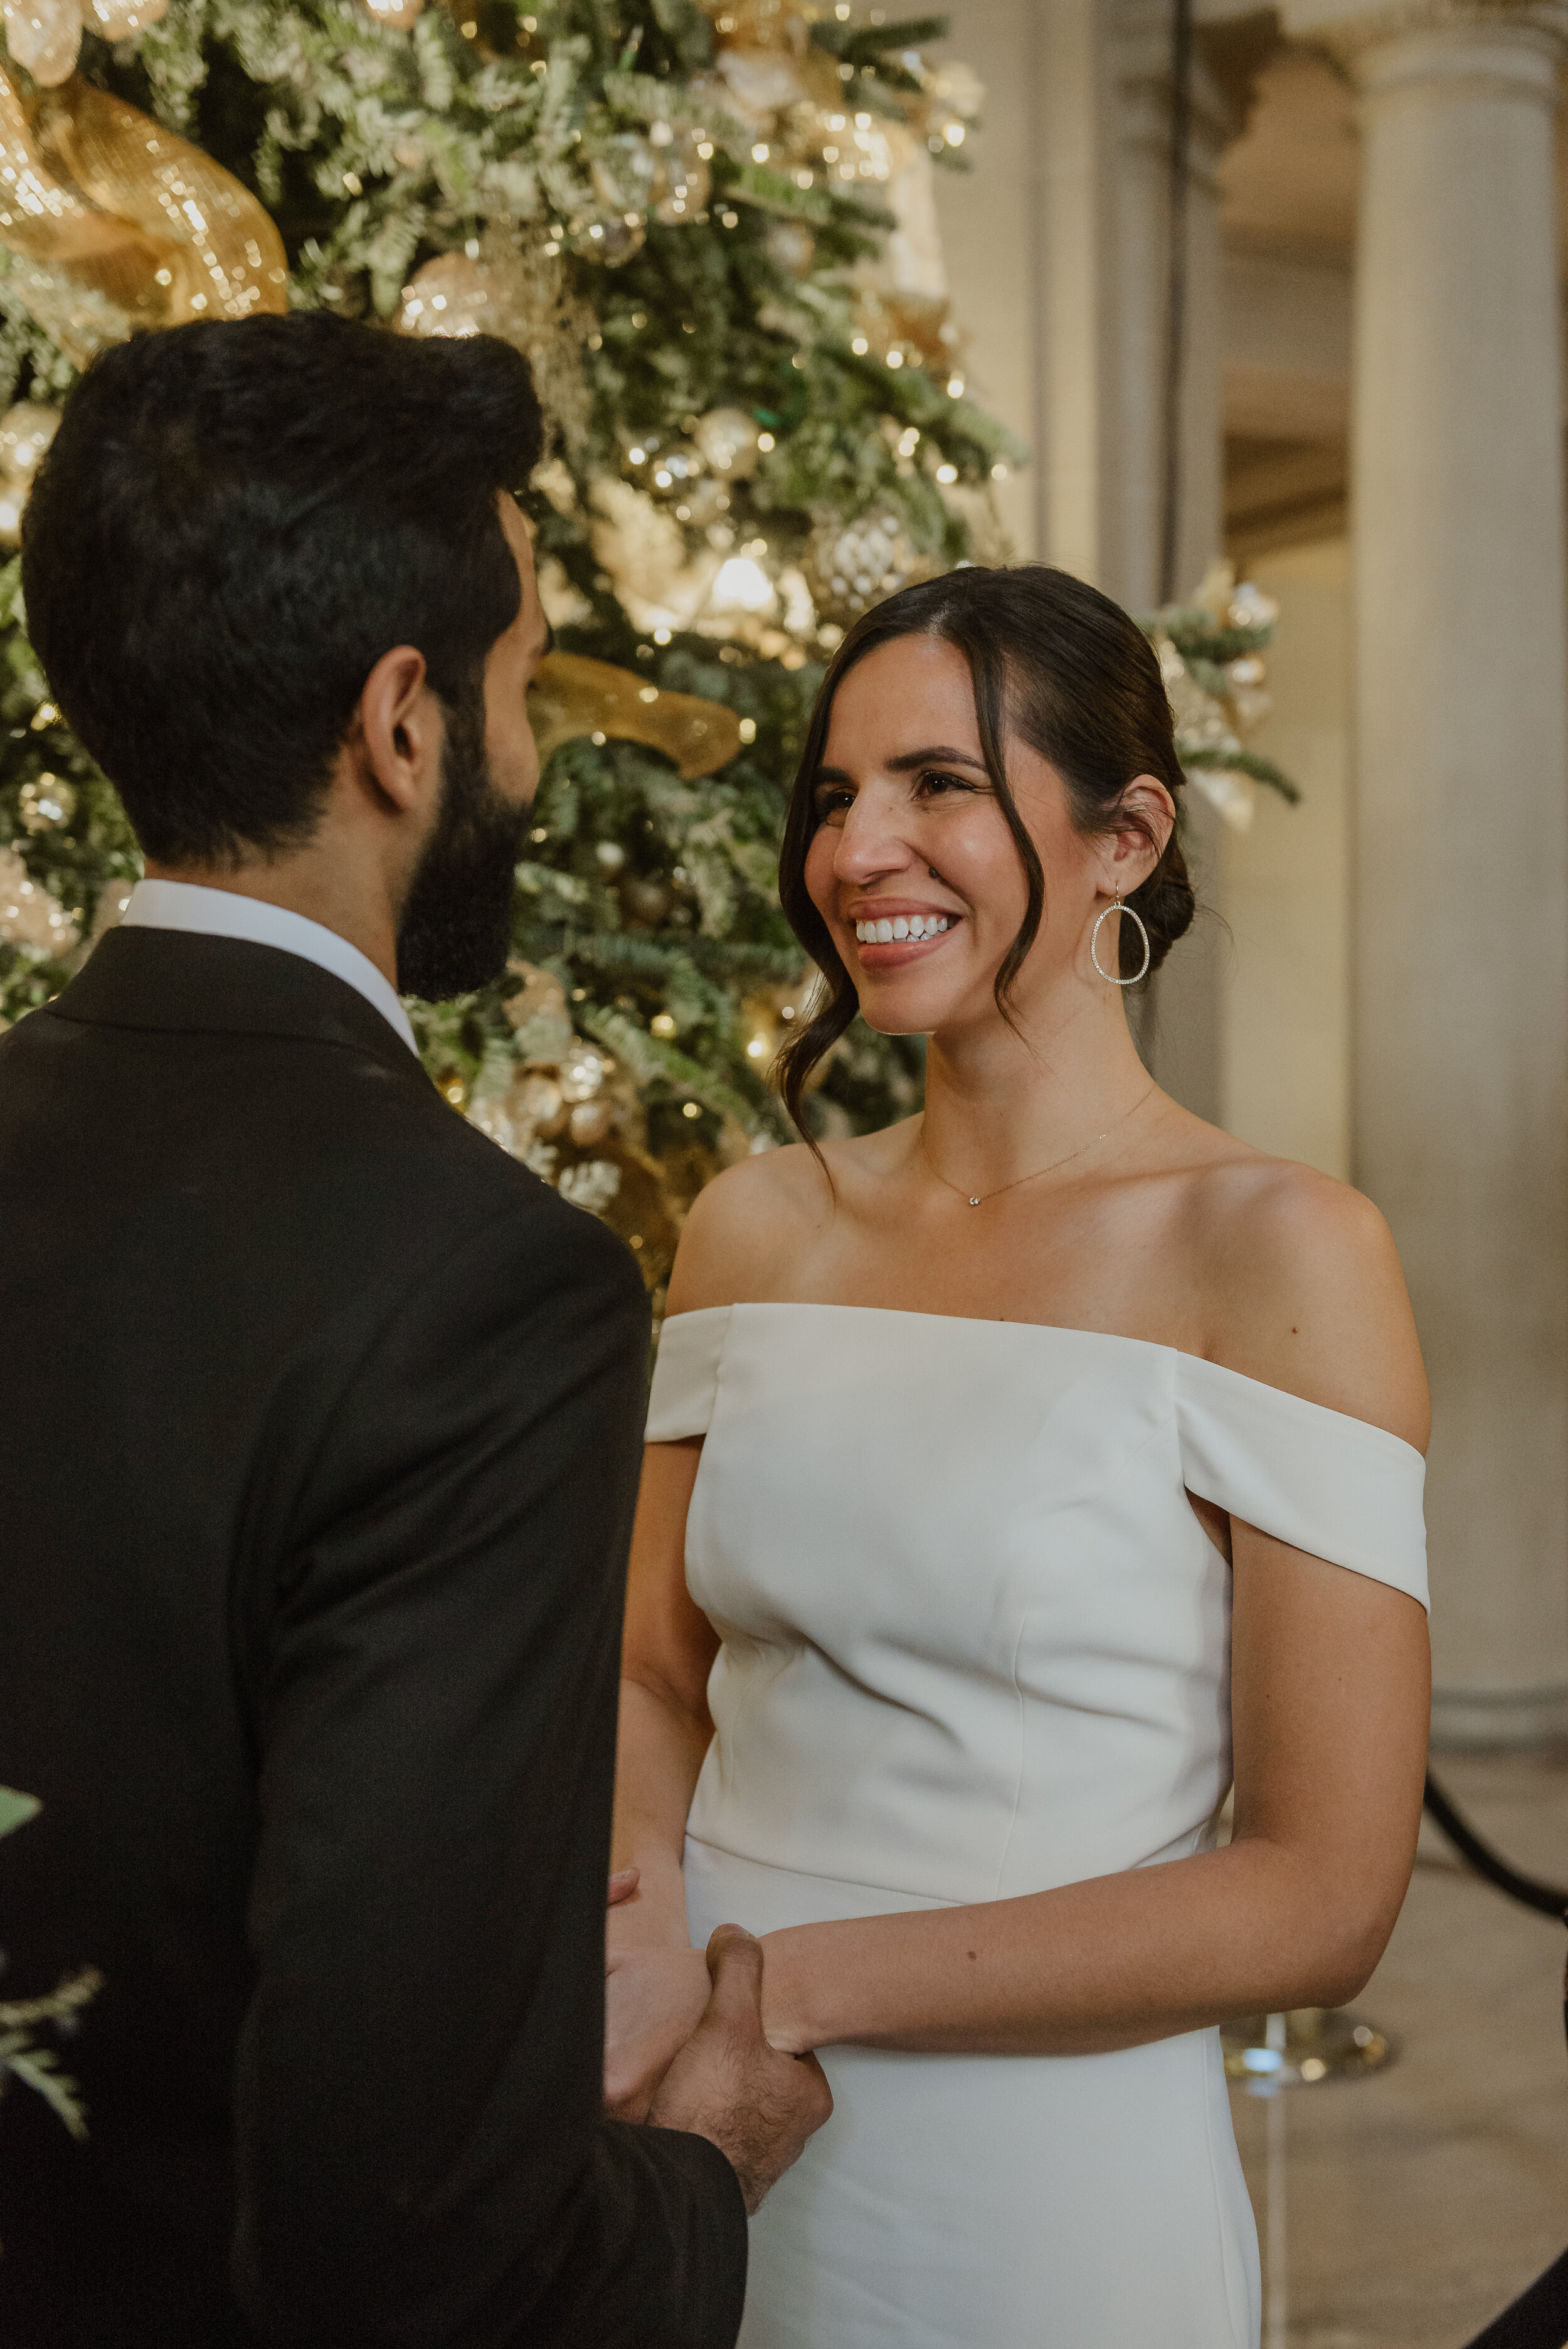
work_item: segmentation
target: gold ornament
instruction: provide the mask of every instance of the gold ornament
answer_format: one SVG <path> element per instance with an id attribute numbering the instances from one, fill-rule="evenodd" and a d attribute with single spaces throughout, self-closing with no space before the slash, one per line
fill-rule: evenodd
<path id="1" fill-rule="evenodd" d="M 76 943 L 77 930 L 69 916 L 46 889 L 32 880 L 20 856 L 11 848 L 0 848 L 0 941 L 18 947 L 36 957 L 62 956 Z"/>
<path id="2" fill-rule="evenodd" d="M 810 228 L 800 222 L 780 219 L 768 222 L 763 233 L 763 246 L 769 259 L 786 274 L 801 280 L 810 274 L 815 259 L 816 239 Z"/>
<path id="3" fill-rule="evenodd" d="M 603 222 L 591 223 L 586 243 L 580 248 L 588 258 L 599 260 L 607 267 L 619 267 L 641 252 L 646 238 L 646 221 L 642 214 L 630 212 Z"/>
<path id="4" fill-rule="evenodd" d="M 695 487 L 705 468 L 701 450 L 693 443 L 682 442 L 655 452 L 649 464 L 650 485 L 656 492 L 672 499 L 685 498 Z"/>
<path id="5" fill-rule="evenodd" d="M 478 253 L 445 254 L 424 264 L 404 288 L 398 329 L 420 336 L 460 337 L 480 332 L 496 335 L 529 357 L 542 409 L 570 445 L 577 445 L 586 431 L 590 399 L 580 355 L 593 326 L 592 312 L 569 290 L 562 259 L 545 251 L 538 236 L 524 237 L 515 222 L 493 221 L 478 242 Z"/>
<path id="6" fill-rule="evenodd" d="M 58 427 L 61 411 L 32 402 L 22 402 L 12 408 L 0 422 L 0 544 L 14 547 L 19 543 L 21 521 L 36 466 Z"/>
<path id="7" fill-rule="evenodd" d="M 75 70 L 83 27 L 113 43 L 130 38 L 165 16 L 169 0 L 8 0 L 4 11 L 7 47 L 13 59 L 45 88 L 65 82 Z"/>
<path id="8" fill-rule="evenodd" d="M 735 407 L 711 410 L 698 420 L 693 436 L 699 452 L 715 473 L 732 481 L 746 479 L 756 471 L 759 457 L 759 428 L 747 412 Z"/>
<path id="9" fill-rule="evenodd" d="M 651 191 L 655 220 L 665 225 L 688 225 L 707 204 L 712 186 L 711 168 L 703 149 L 710 155 L 713 148 L 706 134 L 696 130 L 673 131 L 667 123 L 655 122 L 649 136 L 659 155 Z"/>
<path id="10" fill-rule="evenodd" d="M 862 613 L 927 572 L 897 516 L 886 509 L 874 509 L 845 525 L 830 521 L 818 525 L 810 536 L 799 565 L 820 620 L 846 627 Z"/>
<path id="11" fill-rule="evenodd" d="M 450 252 L 426 263 L 404 289 L 397 329 L 418 338 L 463 338 L 481 332 L 499 333 L 505 296 L 494 272 L 479 259 Z"/>
<path id="12" fill-rule="evenodd" d="M 645 213 L 653 201 L 654 185 L 659 174 L 660 158 L 651 139 L 637 131 L 614 134 L 596 150 L 590 168 L 593 183 L 603 202 L 617 213 Z"/>
<path id="13" fill-rule="evenodd" d="M 286 260 L 278 230 L 254 197 L 198 149 L 108 93 L 78 79 L 36 92 L 25 105 L 9 76 L 0 70 L 0 242 L 20 263 L 10 277 L 34 316 L 77 367 L 135 330 L 164 327 L 197 317 L 234 318 L 286 308 Z"/>
<path id="14" fill-rule="evenodd" d="M 556 1065 L 572 1046 L 572 1025 L 564 988 L 554 975 L 515 958 L 509 965 L 510 975 L 521 979 L 521 987 L 506 998 L 502 1008 L 515 1032 L 517 1056 L 525 1064 Z M 535 1122 L 543 1124 L 555 1111 L 540 1112 Z"/>
<path id="15" fill-rule="evenodd" d="M 541 663 L 529 696 L 529 716 L 542 762 L 562 742 L 594 733 L 635 741 L 665 753 L 686 781 L 713 772 L 737 755 L 740 747 L 739 723 L 725 706 L 696 697 L 666 691 L 642 681 L 631 671 L 582 656 L 552 653 Z"/>
<path id="16" fill-rule="evenodd" d="M 19 796 L 19 813 L 24 829 L 32 836 L 57 828 L 68 823 L 77 805 L 77 793 L 71 783 L 47 771 L 22 787 Z"/>
<path id="17" fill-rule="evenodd" d="M 711 18 L 721 53 L 733 47 L 782 51 L 799 57 L 806 55 L 810 40 L 809 15 L 789 0 L 700 0 L 705 12 Z"/>
<path id="18" fill-rule="evenodd" d="M 861 334 L 881 357 L 897 351 L 902 358 L 947 376 L 958 354 L 958 334 L 950 318 L 948 297 L 867 285 L 861 287 L 857 303 L 857 323 Z"/>

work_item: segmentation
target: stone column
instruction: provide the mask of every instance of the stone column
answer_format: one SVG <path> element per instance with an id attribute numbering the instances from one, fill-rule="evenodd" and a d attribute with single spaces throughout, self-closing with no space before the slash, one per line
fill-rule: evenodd
<path id="1" fill-rule="evenodd" d="M 1109 55 L 1116 119 L 1116 377 L 1119 397 L 1114 546 L 1101 585 L 1136 613 L 1159 603 L 1165 464 L 1164 408 L 1171 221 L 1171 0 L 1117 0 Z M 1183 596 L 1197 587 L 1222 543 L 1222 266 L 1217 165 L 1234 124 L 1200 58 L 1193 61 L 1186 229 L 1186 289 L 1175 594 Z M 1192 929 L 1170 956 L 1140 1018 L 1141 1045 L 1152 1073 L 1185 1107 L 1222 1123 L 1222 1000 L 1230 960 L 1220 898 L 1222 873 L 1219 818 L 1196 792 L 1189 793 L 1188 854 L 1201 909 Z"/>
<path id="2" fill-rule="evenodd" d="M 1553 211 L 1553 126 L 1568 7 L 1467 5 L 1467 0 L 1348 14 L 1342 0 L 1286 0 L 1286 30 L 1328 40 L 1360 88 L 1364 155 L 1357 271 L 1352 516 L 1356 642 L 1356 1179 L 1389 1216 L 1406 1267 L 1433 1386 L 1435 1418 L 1429 1490 L 1439 1743 L 1525 1744 L 1568 1730 L 1568 830 L 1560 294 Z"/>
<path id="3" fill-rule="evenodd" d="M 1117 451 L 1119 533 L 1109 591 L 1134 609 L 1150 609 L 1158 601 L 1164 478 L 1164 402 L 1171 235 L 1170 198 L 1172 10 L 1170 0 L 1119 0 L 1109 53 L 1116 119 L 1117 376 L 1120 390 L 1120 432 Z M 1234 125 L 1201 59 L 1193 58 L 1185 248 L 1186 294 L 1175 594 L 1183 595 L 1198 585 L 1221 546 L 1222 528 L 1222 269 L 1217 165 Z"/>
<path id="4" fill-rule="evenodd" d="M 1034 30 L 1038 107 L 1037 264 L 1038 275 L 1036 476 L 1038 544 L 1046 560 L 1112 593 L 1119 523 L 1116 457 L 1122 424 L 1115 346 L 1116 289 L 1114 119 L 1108 71 L 1105 0 L 1041 0 Z"/>

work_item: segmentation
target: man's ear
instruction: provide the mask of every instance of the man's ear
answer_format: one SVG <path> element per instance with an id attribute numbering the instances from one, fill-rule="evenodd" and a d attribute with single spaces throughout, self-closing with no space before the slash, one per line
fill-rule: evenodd
<path id="1" fill-rule="evenodd" d="M 362 781 L 397 813 L 416 813 L 426 805 L 438 784 L 444 732 L 440 704 L 427 682 L 425 656 L 413 647 L 400 646 L 384 654 L 368 675 L 359 702 L 355 740 Z"/>

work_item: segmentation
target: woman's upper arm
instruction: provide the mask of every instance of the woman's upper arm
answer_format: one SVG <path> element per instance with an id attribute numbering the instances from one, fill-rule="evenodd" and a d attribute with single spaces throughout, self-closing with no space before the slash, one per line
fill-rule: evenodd
<path id="1" fill-rule="evenodd" d="M 705 1716 L 707 1683 L 720 1641 L 689 1594 L 685 1577 L 686 1519 L 701 1457 L 702 1437 L 647 1444 L 630 1557 L 621 1675 L 675 1702 L 682 1711 L 697 1718 Z"/>
<path id="2" fill-rule="evenodd" d="M 1418 1600 L 1379 1581 L 1305 1553 L 1233 1520 L 1232 1721 L 1235 1785 L 1233 1840 L 1257 1838 L 1287 1848 L 1307 1864 L 1323 1894 L 1323 1930 L 1346 1937 L 1350 1973 L 1377 1962 L 1408 1886 L 1420 1816 L 1429 1712 L 1429 1659 L 1425 1612 Z"/>
<path id="3" fill-rule="evenodd" d="M 1429 1655 L 1425 1612 L 1418 1600 L 1373 1577 L 1335 1565 L 1233 1519 L 1232 1692 L 1236 1840 L 1263 1837 L 1310 1858 L 1328 1902 L 1327 1929 L 1346 1933 L 1368 1967 L 1380 1952 L 1407 1887 L 1420 1814 L 1429 1709 Z M 1429 1433 L 1429 1404 L 1419 1348 L 1398 1256 L 1382 1216 L 1361 1195 L 1309 1170 L 1270 1163 L 1227 1217 L 1214 1358 L 1243 1375 L 1386 1430 L 1423 1452 Z"/>

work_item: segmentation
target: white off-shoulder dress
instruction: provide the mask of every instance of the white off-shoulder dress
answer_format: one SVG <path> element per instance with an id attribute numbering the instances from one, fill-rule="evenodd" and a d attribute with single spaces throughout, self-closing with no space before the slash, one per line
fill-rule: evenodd
<path id="1" fill-rule="evenodd" d="M 691 1809 L 685 1869 L 693 1941 L 731 1919 L 759 1933 L 796 1923 L 994 1900 L 1190 1855 L 1209 1847 L 1229 1782 L 1229 1569 L 1189 1505 L 1189 1492 L 1302 1550 L 1426 1600 L 1421 1455 L 1388 1433 L 1159 1344 L 1079 1330 L 851 1307 L 750 1303 L 687 1313 L 664 1324 L 648 1433 L 651 1441 L 707 1436 L 687 1524 L 687 1583 L 723 1640 L 708 1692 L 716 1731 Z M 1217 2032 L 1202 2031 L 1116 2053 L 1064 2058 L 904 2054 L 843 2046 L 822 2052 L 836 2110 L 755 2220 L 742 2349 L 1253 2349 L 1260 2325 L 1255 2234 L 1232 2132 Z"/>

